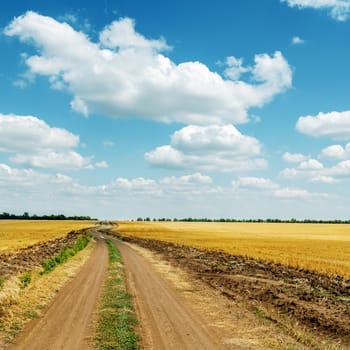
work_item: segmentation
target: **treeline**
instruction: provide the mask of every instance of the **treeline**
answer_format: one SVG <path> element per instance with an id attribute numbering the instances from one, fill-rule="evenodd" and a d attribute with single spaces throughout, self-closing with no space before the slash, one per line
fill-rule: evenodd
<path id="1" fill-rule="evenodd" d="M 222 218 L 218 219 L 202 218 L 179 218 L 181 219 L 176 218 L 170 219 L 172 218 L 157 218 L 159 219 L 154 218 L 152 219 L 148 217 L 144 218 L 139 217 L 136 221 L 149 221 L 172 222 L 223 222 L 234 223 L 234 222 L 241 223 L 308 223 L 319 224 L 317 223 L 324 224 L 350 224 L 350 220 L 343 220 L 339 219 L 329 220 L 305 219 L 297 219 L 293 218 L 289 219 L 274 219 L 270 218 L 264 219 L 238 219 Z"/>
<path id="2" fill-rule="evenodd" d="M 40 215 L 31 215 L 30 216 L 28 212 L 26 212 L 21 215 L 12 214 L 5 212 L 3 212 L 0 216 L 0 220 L 8 219 L 25 220 L 97 220 L 95 219 L 94 219 L 89 216 L 66 216 L 62 214 Z"/>

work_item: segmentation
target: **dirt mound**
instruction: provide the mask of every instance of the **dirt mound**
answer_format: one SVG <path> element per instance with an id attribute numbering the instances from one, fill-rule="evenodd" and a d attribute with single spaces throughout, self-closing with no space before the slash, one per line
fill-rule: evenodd
<path id="1" fill-rule="evenodd" d="M 32 245 L 21 249 L 0 254 L 0 276 L 5 279 L 11 276 L 17 275 L 31 270 L 37 266 L 40 266 L 43 261 L 56 255 L 63 249 L 73 247 L 79 235 L 85 234 L 89 233 L 89 229 L 82 229 L 84 230 L 71 231 L 64 237 L 54 239 Z"/>
<path id="2" fill-rule="evenodd" d="M 287 314 L 306 326 L 321 333 L 337 337 L 350 346 L 350 280 L 346 280 L 340 277 L 325 275 L 272 263 L 240 256 L 236 256 L 221 252 L 208 251 L 161 241 L 126 237 L 121 238 L 126 241 L 132 242 L 161 254 L 164 258 L 177 265 L 184 267 L 196 277 L 204 281 L 214 288 L 231 298 L 238 301 L 243 300 L 248 301 L 254 308 L 260 303 L 273 307 L 282 313 Z"/>

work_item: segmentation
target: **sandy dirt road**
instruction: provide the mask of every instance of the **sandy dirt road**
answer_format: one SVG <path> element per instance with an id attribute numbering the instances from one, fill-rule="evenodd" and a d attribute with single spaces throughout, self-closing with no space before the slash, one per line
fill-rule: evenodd
<path id="1" fill-rule="evenodd" d="M 77 350 L 90 349 L 87 338 L 90 334 L 89 326 L 98 298 L 104 278 L 108 256 L 108 251 L 103 239 L 97 234 L 97 244 L 91 256 L 87 262 L 82 268 L 76 277 L 63 288 L 41 318 L 32 321 L 27 324 L 23 331 L 17 339 L 15 344 L 11 345 L 8 349 L 13 350 L 27 350 L 31 349 L 42 350 L 56 350 L 60 349 L 71 350 Z"/>
<path id="2" fill-rule="evenodd" d="M 186 304 L 174 287 L 159 274 L 149 262 L 136 251 L 126 244 L 113 239 L 121 253 L 125 266 L 129 290 L 135 297 L 135 301 L 137 312 L 141 325 L 142 349 L 167 350 L 212 350 L 227 349 L 220 340 L 220 337 L 210 329 L 201 318 L 200 315 L 194 313 L 189 305 Z"/>

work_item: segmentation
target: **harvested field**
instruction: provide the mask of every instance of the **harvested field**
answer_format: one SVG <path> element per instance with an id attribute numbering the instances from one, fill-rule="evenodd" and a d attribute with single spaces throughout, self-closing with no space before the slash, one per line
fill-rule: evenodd
<path id="1" fill-rule="evenodd" d="M 250 305 L 251 311 L 263 318 L 275 324 L 285 333 L 289 335 L 309 349 L 348 349 L 350 345 L 350 281 L 342 278 L 319 274 L 267 262 L 260 261 L 249 258 L 236 256 L 221 252 L 210 251 L 161 241 L 124 236 L 123 239 L 154 251 L 176 266 L 184 268 L 195 278 L 200 279 L 232 300 Z"/>
<path id="2" fill-rule="evenodd" d="M 94 226 L 95 222 L 91 221 L 61 220 L 0 220 L 0 253 L 6 251 L 15 250 L 35 244 L 39 242 L 47 241 L 53 239 L 63 237 L 70 231 L 75 230 L 79 230 L 85 228 Z"/>
<path id="3" fill-rule="evenodd" d="M 21 273 L 29 271 L 36 267 L 40 266 L 43 261 L 51 258 L 56 255 L 65 248 L 72 248 L 76 242 L 79 235 L 86 234 L 90 229 L 83 229 L 78 231 L 70 231 L 62 237 L 51 239 L 50 240 L 34 244 L 15 250 L 0 253 L 0 277 L 6 279 L 11 276 L 15 276 Z"/>
<path id="4" fill-rule="evenodd" d="M 173 264 L 187 270 L 193 277 L 203 281 L 216 290 L 238 303 L 248 304 L 253 312 L 277 325 L 282 331 L 287 333 L 310 349 L 350 349 L 350 225 L 296 224 L 188 223 L 121 222 L 113 231 L 123 239 L 154 251 Z M 311 336 L 299 336 L 304 331 Z M 297 331 L 301 326 L 301 333 Z"/>
<path id="5" fill-rule="evenodd" d="M 350 225 L 342 224 L 296 224 L 242 223 L 209 223 L 155 222 L 120 222 L 117 231 L 124 235 L 142 238 L 153 239 L 185 245 L 207 250 L 221 251 L 231 254 L 250 257 L 294 267 L 322 273 L 342 276 L 350 279 Z"/>

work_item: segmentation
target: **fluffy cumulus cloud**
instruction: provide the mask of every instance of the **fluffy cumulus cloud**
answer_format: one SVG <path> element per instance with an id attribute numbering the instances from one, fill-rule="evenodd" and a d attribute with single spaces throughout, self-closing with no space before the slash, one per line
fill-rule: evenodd
<path id="1" fill-rule="evenodd" d="M 211 184 L 213 182 L 210 176 L 203 175 L 200 173 L 193 173 L 195 174 L 181 176 L 179 177 L 172 176 L 170 177 L 166 177 L 161 180 L 160 183 L 169 186 L 174 186 L 172 185 L 179 186 L 184 186 L 196 184 L 205 185 Z"/>
<path id="2" fill-rule="evenodd" d="M 248 116 L 248 109 L 252 107 L 260 107 L 292 85 L 292 71 L 287 61 L 280 52 L 256 55 L 252 66 L 248 68 L 244 67 L 242 61 L 231 57 L 227 59 L 226 79 L 199 62 L 185 62 L 177 64 L 164 54 L 169 48 L 164 39 L 149 39 L 135 31 L 135 24 L 130 18 L 122 18 L 112 23 L 101 31 L 98 42 L 91 41 L 84 33 L 75 30 L 69 25 L 31 11 L 13 20 L 6 28 L 5 34 L 35 45 L 37 53 L 24 59 L 30 76 L 40 75 L 47 76 L 52 87 L 56 89 L 65 89 L 73 95 L 71 106 L 77 112 L 87 115 L 94 112 L 118 118 L 137 117 L 166 122 L 178 121 L 188 124 L 218 124 L 247 122 Z M 237 80 L 240 74 L 249 71 L 249 81 Z"/>
<path id="3" fill-rule="evenodd" d="M 171 138 L 171 144 L 159 147 L 145 154 L 146 161 L 155 166 L 166 168 L 206 171 L 213 172 L 237 172 L 249 170 L 265 168 L 268 163 L 262 158 L 258 158 L 261 152 L 261 145 L 259 141 L 252 137 L 241 134 L 233 125 L 220 125 L 201 126 L 189 125 L 174 133 Z"/>
<path id="4" fill-rule="evenodd" d="M 26 116 L 8 115 L 0 114 L 0 152 L 22 152 L 28 150 L 39 151 L 43 148 L 61 149 L 66 150 L 75 147 L 79 144 L 79 136 L 75 135 L 64 129 L 51 127 L 44 122 L 44 121 L 32 116 Z"/>
<path id="5" fill-rule="evenodd" d="M 144 178 L 142 177 L 130 179 L 121 177 L 117 178 L 109 184 L 100 186 L 90 187 L 89 193 L 93 187 L 98 193 L 110 196 L 123 194 L 147 195 L 162 196 L 171 193 L 173 194 L 185 192 L 189 194 L 197 194 L 214 191 L 216 189 L 212 185 L 212 181 L 211 177 L 197 173 L 189 175 L 165 177 L 158 180 Z"/>
<path id="6" fill-rule="evenodd" d="M 319 182 L 327 184 L 332 184 L 350 178 L 350 142 L 344 145 L 336 144 L 323 148 L 317 157 L 319 160 L 300 154 L 294 154 L 287 152 L 283 155 L 283 159 L 290 163 L 295 163 L 294 167 L 283 169 L 279 174 L 286 179 L 305 179 L 311 182 Z M 343 112 L 320 113 L 315 116 L 304 116 L 299 118 L 295 128 L 300 132 L 315 137 L 326 137 L 336 139 L 350 139 L 350 110 Z M 332 162 L 339 162 L 332 165 L 325 165 L 318 160 Z"/>
<path id="7" fill-rule="evenodd" d="M 267 217 L 276 215 L 275 206 L 269 207 L 266 203 L 284 206 L 289 203 L 302 200 L 306 203 L 317 199 L 321 201 L 327 199 L 325 195 L 311 192 L 299 188 L 283 188 L 266 178 L 240 178 L 236 180 L 241 184 L 238 188 L 234 186 L 221 187 L 216 185 L 210 176 L 199 173 L 192 173 L 181 176 L 170 176 L 157 179 L 140 177 L 136 178 L 129 178 L 119 177 L 108 183 L 104 184 L 88 185 L 82 184 L 79 180 L 60 173 L 52 174 L 46 174 L 32 169 L 18 168 L 0 163 L 0 204 L 12 211 L 26 211 L 30 208 L 31 213 L 47 213 L 47 211 L 74 215 L 80 213 L 102 218 L 133 218 L 137 216 L 172 217 L 204 216 L 213 217 L 252 217 L 252 207 L 260 215 Z M 262 204 L 267 211 L 262 214 L 259 208 Z M 316 207 L 322 208 L 322 205 Z"/>
<path id="8" fill-rule="evenodd" d="M 54 194 L 58 194 L 86 196 L 96 196 L 96 198 L 107 197 L 105 198 L 115 197 L 122 195 L 143 195 L 147 196 L 151 195 L 158 196 L 171 193 L 171 194 L 182 193 L 195 194 L 219 192 L 219 188 L 213 186 L 211 177 L 199 173 L 195 173 L 178 177 L 174 176 L 162 178 L 158 180 L 140 177 L 131 179 L 127 178 L 119 177 L 109 183 L 100 185 L 89 186 L 80 184 L 79 181 L 61 173 L 53 174 L 46 174 L 30 169 L 12 167 L 6 164 L 0 163 L 0 191 L 5 190 L 15 193 L 21 194 L 40 193 L 40 191 Z"/>
<path id="9" fill-rule="evenodd" d="M 281 2 L 285 2 L 291 7 L 296 7 L 301 9 L 306 8 L 310 8 L 320 10 L 324 10 L 324 9 L 328 10 L 332 18 L 339 21 L 344 21 L 349 18 L 350 10 L 350 0 L 280 0 Z"/>
<path id="10" fill-rule="evenodd" d="M 71 177 L 59 173 L 55 174 L 44 174 L 34 170 L 30 169 L 20 169 L 12 167 L 6 164 L 0 163 L 0 189 L 5 189 L 14 195 L 19 194 L 27 194 L 32 192 L 36 193 L 41 191 L 44 192 L 48 190 L 51 194 L 56 188 L 73 184 L 73 180 Z"/>
<path id="11" fill-rule="evenodd" d="M 342 112 L 336 112 L 324 113 L 320 112 L 317 116 L 303 116 L 298 119 L 296 126 L 296 128 L 299 132 L 316 137 L 327 137 L 337 139 L 350 139 L 350 111 L 346 111 Z"/>
<path id="12" fill-rule="evenodd" d="M 298 163 L 306 160 L 309 159 L 309 156 L 303 155 L 305 154 L 297 153 L 293 153 L 285 152 L 282 157 L 284 161 L 291 163 Z"/>
<path id="13" fill-rule="evenodd" d="M 305 179 L 311 182 L 334 183 L 338 181 L 335 178 L 331 176 L 327 169 L 322 163 L 315 159 L 311 158 L 306 160 L 300 161 L 299 164 L 292 168 L 288 168 L 281 170 L 280 174 L 283 178 L 291 180 L 296 179 Z"/>
<path id="14" fill-rule="evenodd" d="M 334 166 L 329 169 L 328 172 L 331 175 L 335 177 L 337 177 L 341 179 L 347 178 L 348 180 L 350 177 L 350 160 L 346 160 L 338 163 Z"/>
<path id="15" fill-rule="evenodd" d="M 320 154 L 320 158 L 324 158 L 330 160 L 340 160 L 348 158 L 350 158 L 350 143 L 349 143 L 344 147 L 338 144 L 329 146 L 323 149 Z"/>
<path id="16" fill-rule="evenodd" d="M 324 168 L 323 164 L 317 160 L 315 159 L 310 159 L 303 161 L 299 164 L 298 168 L 302 170 L 320 170 Z"/>
<path id="17" fill-rule="evenodd" d="M 319 182 L 327 184 L 331 184 L 350 179 L 350 159 L 343 160 L 333 165 L 326 167 L 322 163 L 315 159 L 310 159 L 305 161 L 300 162 L 296 167 L 291 168 L 287 168 L 281 171 L 280 175 L 286 179 L 292 180 L 297 179 L 305 179 L 311 182 Z M 340 156 L 343 157 L 343 151 L 348 152 L 350 148 L 334 147 L 336 146 L 331 146 L 323 150 L 322 154 L 327 155 L 329 159 L 334 160 L 339 160 Z M 350 155 L 350 151 L 348 154 Z"/>
<path id="18" fill-rule="evenodd" d="M 91 157 L 84 157 L 74 150 L 79 144 L 79 136 L 75 135 L 64 129 L 52 127 L 39 118 L 32 116 L 26 116 L 8 115 L 0 114 L 0 153 L 6 153 L 10 154 L 10 159 L 13 163 L 40 168 L 57 169 L 80 169 L 89 166 L 91 161 Z"/>
<path id="19" fill-rule="evenodd" d="M 243 73 L 250 72 L 251 68 L 243 66 L 243 59 L 241 58 L 237 58 L 233 56 L 228 56 L 230 57 L 227 57 L 225 62 L 226 66 L 226 68 L 224 71 L 224 75 L 228 78 L 234 81 L 239 79 Z"/>

